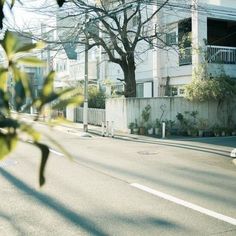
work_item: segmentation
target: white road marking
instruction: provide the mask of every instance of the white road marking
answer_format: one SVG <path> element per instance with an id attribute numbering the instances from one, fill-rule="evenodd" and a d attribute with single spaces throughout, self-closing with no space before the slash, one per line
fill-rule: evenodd
<path id="1" fill-rule="evenodd" d="M 235 158 L 236 156 L 236 148 L 232 150 L 230 156 Z"/>
<path id="2" fill-rule="evenodd" d="M 231 217 L 229 217 L 219 213 L 213 211 L 202 207 L 191 203 L 183 200 L 162 192 L 158 191 L 137 183 L 132 183 L 131 186 L 139 189 L 152 194 L 159 197 L 177 204 L 191 209 L 199 212 L 217 219 L 228 223 L 234 225 L 236 225 L 236 219 Z"/>
<path id="3" fill-rule="evenodd" d="M 15 160 L 7 159 L 5 160 L 0 161 L 0 167 L 5 167 L 15 165 L 19 163 Z"/>
<path id="4" fill-rule="evenodd" d="M 65 155 L 61 153 L 52 149 L 49 149 L 51 153 L 53 153 L 59 156 L 63 156 Z"/>

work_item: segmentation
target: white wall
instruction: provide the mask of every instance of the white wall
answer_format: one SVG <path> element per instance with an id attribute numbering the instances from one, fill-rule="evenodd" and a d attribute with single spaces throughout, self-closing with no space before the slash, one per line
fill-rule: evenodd
<path id="1" fill-rule="evenodd" d="M 216 102 L 192 103 L 181 97 L 160 97 L 156 98 L 136 98 L 124 99 L 120 98 L 116 99 L 106 99 L 106 121 L 114 121 L 115 129 L 120 130 L 126 132 L 128 128 L 128 124 L 135 121 L 136 118 L 139 124 L 141 120 L 141 113 L 145 106 L 150 105 L 151 107 L 151 114 L 150 121 L 155 121 L 156 118 L 164 120 L 166 119 L 174 121 L 178 112 L 184 113 L 186 111 L 198 111 L 199 113 L 198 117 L 200 118 L 207 119 L 209 126 L 213 125 L 217 123 L 221 124 L 226 126 L 227 120 L 227 106 L 223 106 L 219 111 L 218 108 L 218 103 Z M 232 111 L 233 120 L 236 121 L 236 98 L 232 100 L 231 106 L 228 111 Z"/>

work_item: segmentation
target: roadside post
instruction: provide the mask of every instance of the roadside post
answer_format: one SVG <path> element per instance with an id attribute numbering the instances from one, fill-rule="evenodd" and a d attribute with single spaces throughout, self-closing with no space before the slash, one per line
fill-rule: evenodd
<path id="1" fill-rule="evenodd" d="M 162 138 L 165 138 L 165 132 L 166 126 L 165 122 L 162 122 Z"/>

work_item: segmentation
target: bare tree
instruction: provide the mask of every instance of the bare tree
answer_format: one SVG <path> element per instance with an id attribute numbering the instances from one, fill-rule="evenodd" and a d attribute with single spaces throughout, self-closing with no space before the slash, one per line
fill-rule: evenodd
<path id="1" fill-rule="evenodd" d="M 60 20 L 65 20 L 69 18 L 80 19 L 87 18 L 76 22 L 77 31 L 69 32 L 71 27 L 67 25 L 67 31 L 64 27 L 64 35 L 68 35 L 76 41 L 82 41 L 81 32 L 84 32 L 85 37 L 89 37 L 90 47 L 97 46 L 102 47 L 104 52 L 107 54 L 110 61 L 120 66 L 123 72 L 124 77 L 125 91 L 124 93 L 125 97 L 136 97 L 136 82 L 135 78 L 136 62 L 136 53 L 137 49 L 140 50 L 139 46 L 141 41 L 145 41 L 152 47 L 154 43 L 156 46 L 163 47 L 164 43 L 160 36 L 162 34 L 155 23 L 157 14 L 167 4 L 169 0 L 154 1 L 142 0 L 104 0 L 96 1 L 72 0 L 73 5 L 70 5 L 70 10 L 73 9 L 69 14 L 65 14 Z"/>

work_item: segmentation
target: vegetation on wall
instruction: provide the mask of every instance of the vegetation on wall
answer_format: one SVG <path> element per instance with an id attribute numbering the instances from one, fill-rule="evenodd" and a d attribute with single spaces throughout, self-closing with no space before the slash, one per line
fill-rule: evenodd
<path id="1" fill-rule="evenodd" d="M 214 100 L 215 101 L 222 102 L 228 98 L 230 98 L 235 95 L 236 95 L 236 80 L 232 79 L 227 76 L 226 76 L 224 72 L 218 77 L 214 77 L 209 73 L 208 73 L 206 69 L 206 65 L 202 65 L 195 74 L 193 79 L 191 83 L 185 86 L 185 98 L 186 98 L 191 101 L 200 101 L 198 102 L 210 101 Z"/>
<path id="2" fill-rule="evenodd" d="M 193 101 L 199 101 L 201 102 L 213 100 L 218 101 L 222 101 L 228 97 L 230 97 L 234 95 L 236 95 L 236 82 L 233 80 L 229 78 L 225 77 L 220 77 L 216 78 L 199 79 L 195 79 L 188 85 L 186 85 L 185 90 L 185 96 L 188 100 Z"/>
<path id="3" fill-rule="evenodd" d="M 90 86 L 88 92 L 89 95 L 88 100 L 88 107 L 90 108 L 94 108 L 105 109 L 105 103 L 106 95 L 100 90 L 96 87 L 94 86 Z"/>

